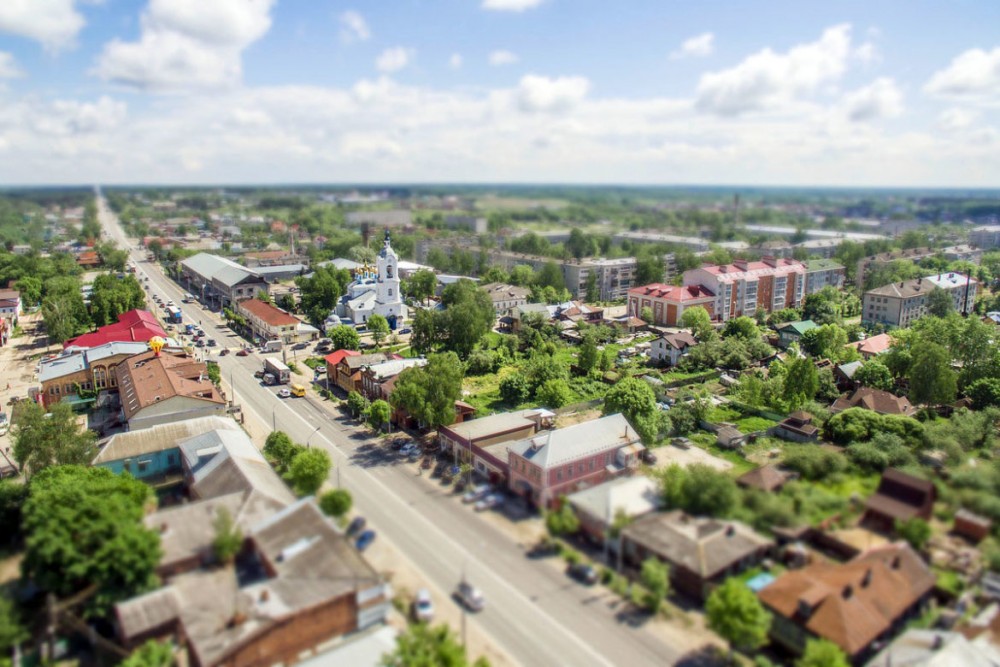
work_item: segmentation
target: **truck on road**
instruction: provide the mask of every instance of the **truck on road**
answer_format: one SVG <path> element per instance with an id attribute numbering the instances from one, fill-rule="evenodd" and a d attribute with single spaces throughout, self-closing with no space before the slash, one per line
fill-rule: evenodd
<path id="1" fill-rule="evenodd" d="M 261 350 L 266 353 L 277 352 L 281 351 L 283 348 L 283 341 L 279 339 L 275 340 L 270 340 L 263 343 Z"/>
<path id="2" fill-rule="evenodd" d="M 280 384 L 287 384 L 290 380 L 290 371 L 289 367 L 279 360 L 271 358 L 266 358 L 264 365 L 265 378 L 268 373 L 274 377 L 275 383 Z"/>

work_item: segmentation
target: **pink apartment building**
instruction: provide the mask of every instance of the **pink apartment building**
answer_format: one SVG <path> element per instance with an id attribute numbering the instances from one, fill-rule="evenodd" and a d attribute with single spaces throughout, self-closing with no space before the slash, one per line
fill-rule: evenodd
<path id="1" fill-rule="evenodd" d="M 759 261 L 736 260 L 730 265 L 710 265 L 686 271 L 683 275 L 683 282 L 685 286 L 697 285 L 715 295 L 715 304 L 712 312 L 715 319 L 723 322 L 742 315 L 753 316 L 757 310 L 772 312 L 786 308 L 799 307 L 804 297 L 807 269 L 806 265 L 796 260 L 766 257 Z"/>

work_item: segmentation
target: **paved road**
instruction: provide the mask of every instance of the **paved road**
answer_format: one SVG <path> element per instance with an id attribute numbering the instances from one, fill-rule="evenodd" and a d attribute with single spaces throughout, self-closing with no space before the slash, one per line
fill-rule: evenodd
<path id="1" fill-rule="evenodd" d="M 284 430 L 296 441 L 327 449 L 340 473 L 339 482 L 352 493 L 356 507 L 384 539 L 389 539 L 426 578 L 442 590 L 452 590 L 465 572 L 469 580 L 482 589 L 489 607 L 468 622 L 475 623 L 515 660 L 525 665 L 665 665 L 679 659 L 678 651 L 647 630 L 630 626 L 612 596 L 576 584 L 548 565 L 526 559 L 523 545 L 514 544 L 509 536 L 452 498 L 434 490 L 415 474 L 415 467 L 394 459 L 363 432 L 343 420 L 333 418 L 314 398 L 279 400 L 272 389 L 264 386 L 251 375 L 262 364 L 259 355 L 244 357 L 229 356 L 218 358 L 224 380 L 235 384 L 236 400 L 248 411 Z M 207 335 L 223 346 L 238 345 L 236 337 L 225 327 L 217 326 L 199 305 L 179 303 L 183 291 L 153 265 L 139 261 L 140 275 L 149 275 L 152 291 L 174 301 L 185 311 L 185 321 L 201 321 Z M 130 247 L 118 222 L 102 202 L 100 213 L 105 228 L 121 247 Z M 135 259 L 145 255 L 134 251 Z"/>

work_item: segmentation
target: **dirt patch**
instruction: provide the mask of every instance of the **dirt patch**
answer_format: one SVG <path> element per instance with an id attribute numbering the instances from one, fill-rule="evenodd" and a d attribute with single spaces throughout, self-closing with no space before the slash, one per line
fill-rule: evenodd
<path id="1" fill-rule="evenodd" d="M 727 471 L 733 468 L 733 463 L 715 456 L 696 446 L 685 448 L 675 446 L 670 443 L 652 450 L 657 458 L 657 463 L 652 466 L 653 469 L 664 469 L 675 463 L 683 468 L 695 464 L 707 465 L 719 471 Z"/>
<path id="2" fill-rule="evenodd" d="M 580 423 L 594 420 L 602 417 L 602 411 L 598 408 L 592 409 L 560 415 L 556 416 L 555 425 L 556 428 L 565 428 Z"/>

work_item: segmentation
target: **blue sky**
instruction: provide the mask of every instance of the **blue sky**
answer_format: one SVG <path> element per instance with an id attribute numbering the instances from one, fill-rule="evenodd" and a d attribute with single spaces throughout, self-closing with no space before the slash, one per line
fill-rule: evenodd
<path id="1" fill-rule="evenodd" d="M 0 183 L 489 182 L 739 183 L 769 185 L 1000 186 L 1000 2 L 990 0 L 841 2 L 774 1 L 418 0 L 352 2 L 305 0 L 3 0 L 0 4 Z"/>

